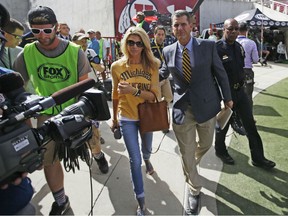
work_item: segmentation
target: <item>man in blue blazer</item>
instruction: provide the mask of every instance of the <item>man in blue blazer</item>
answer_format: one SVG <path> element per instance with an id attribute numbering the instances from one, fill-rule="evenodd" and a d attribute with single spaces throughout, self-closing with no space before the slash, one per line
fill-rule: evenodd
<path id="1" fill-rule="evenodd" d="M 209 149 L 212 145 L 217 113 L 220 111 L 222 97 L 226 107 L 232 108 L 233 106 L 227 74 L 217 53 L 215 42 L 201 39 L 192 38 L 191 33 L 193 26 L 192 19 L 189 13 L 184 10 L 178 10 L 172 16 L 172 24 L 173 32 L 178 41 L 164 48 L 163 51 L 165 62 L 160 70 L 160 80 L 165 79 L 171 74 L 174 82 L 173 86 L 174 90 L 172 114 L 173 118 L 173 128 L 180 150 L 182 158 L 182 164 L 187 183 L 189 187 L 188 200 L 186 212 L 189 214 L 197 213 L 201 186 L 200 180 L 196 166 L 202 157 Z M 186 46 L 190 58 L 191 72 L 191 77 L 188 82 L 184 77 L 182 67 L 182 52 Z M 196 139 L 196 131 L 198 135 L 198 139 Z"/>

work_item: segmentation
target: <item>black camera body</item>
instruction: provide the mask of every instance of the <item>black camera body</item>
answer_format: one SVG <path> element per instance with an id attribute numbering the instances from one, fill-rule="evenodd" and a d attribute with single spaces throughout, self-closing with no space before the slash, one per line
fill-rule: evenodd
<path id="1" fill-rule="evenodd" d="M 21 172 L 27 172 L 31 173 L 40 167 L 42 163 L 44 155 L 44 151 L 39 150 L 39 142 L 32 129 L 25 124 L 23 124 L 11 132 L 0 137 L 0 185 L 8 183 L 17 177 L 21 176 Z"/>
<path id="2" fill-rule="evenodd" d="M 19 112 L 27 112 L 27 101 L 7 103 L 7 100 L 1 107 L 7 110 L 0 119 L 0 185 L 8 183 L 25 172 L 31 173 L 43 165 L 42 163 L 45 151 L 45 146 L 50 139 L 54 140 L 57 145 L 65 145 L 65 148 L 71 149 L 77 152 L 77 148 L 85 146 L 87 148 L 85 144 L 92 136 L 91 124 L 91 120 L 95 120 L 102 121 L 110 119 L 110 113 L 106 97 L 102 91 L 92 88 L 79 95 L 78 102 L 67 107 L 57 115 L 45 121 L 41 127 L 37 128 L 31 128 L 23 121 L 31 117 L 30 116 L 19 122 L 15 121 L 15 116 L 19 116 Z M 37 104 L 39 100 L 39 97 L 35 97 L 37 102 L 30 101 L 32 97 L 29 96 L 29 104 Z M 35 106 L 31 106 L 28 110 L 33 110 Z M 35 113 L 36 117 L 40 113 Z"/>

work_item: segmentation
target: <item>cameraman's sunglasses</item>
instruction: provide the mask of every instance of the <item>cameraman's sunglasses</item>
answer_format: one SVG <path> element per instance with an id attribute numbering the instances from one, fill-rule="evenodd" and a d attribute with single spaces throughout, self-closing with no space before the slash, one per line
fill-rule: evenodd
<path id="1" fill-rule="evenodd" d="M 144 45 L 142 41 L 138 41 L 136 42 L 132 40 L 128 40 L 127 42 L 128 46 L 134 46 L 136 44 L 137 47 L 143 47 Z"/>
<path id="2" fill-rule="evenodd" d="M 41 29 L 37 28 L 31 28 L 31 31 L 32 33 L 37 35 L 41 33 L 42 32 L 45 34 L 51 34 L 55 28 L 55 26 L 51 27 L 53 28 L 45 28 Z"/>

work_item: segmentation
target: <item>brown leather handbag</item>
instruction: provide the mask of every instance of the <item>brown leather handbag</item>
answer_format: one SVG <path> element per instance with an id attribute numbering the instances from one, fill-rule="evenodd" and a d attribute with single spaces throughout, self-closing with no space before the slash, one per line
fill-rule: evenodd
<path id="1" fill-rule="evenodd" d="M 151 132 L 156 131 L 169 130 L 169 124 L 170 126 L 169 119 L 169 108 L 167 103 L 168 102 L 164 100 L 159 102 L 155 93 L 151 91 L 154 95 L 156 99 L 156 102 L 151 103 L 147 101 L 138 105 L 138 111 L 140 123 L 140 133 Z"/>

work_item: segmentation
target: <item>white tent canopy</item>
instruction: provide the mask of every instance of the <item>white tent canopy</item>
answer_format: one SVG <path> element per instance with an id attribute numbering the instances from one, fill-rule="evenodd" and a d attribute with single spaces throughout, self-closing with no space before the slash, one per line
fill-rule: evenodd
<path id="1" fill-rule="evenodd" d="M 235 19 L 239 22 L 246 22 L 250 25 L 248 26 L 259 26 L 272 27 L 270 26 L 277 27 L 288 27 L 288 21 L 285 21 L 281 20 L 278 18 L 275 20 L 270 17 L 271 14 L 267 13 L 262 13 L 260 9 L 256 8 L 251 10 L 250 10 L 242 12 L 242 13 L 235 17 Z"/>
<path id="2" fill-rule="evenodd" d="M 258 8 L 259 10 L 270 18 L 274 20 L 281 21 L 288 21 L 288 15 L 287 15 L 283 13 L 279 12 L 267 7 L 262 7 L 262 5 L 258 4 L 254 4 L 255 8 Z"/>

